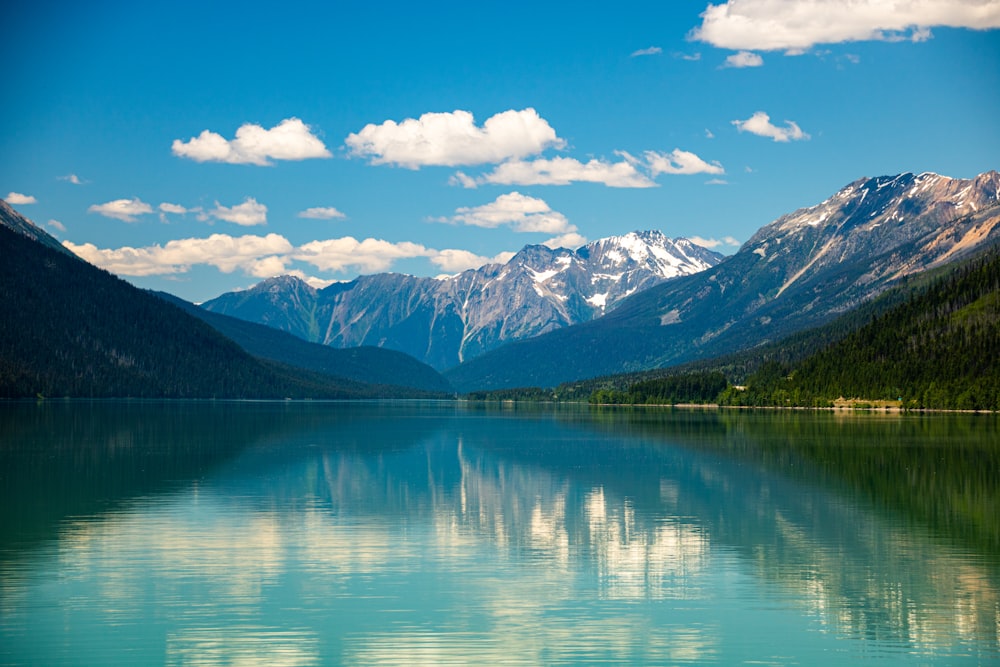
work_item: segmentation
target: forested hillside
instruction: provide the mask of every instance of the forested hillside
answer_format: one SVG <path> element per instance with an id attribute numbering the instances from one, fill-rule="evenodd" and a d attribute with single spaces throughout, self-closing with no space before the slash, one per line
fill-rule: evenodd
<path id="1" fill-rule="evenodd" d="M 0 225 L 0 398 L 45 396 L 183 398 L 348 398 L 421 394 L 414 390 L 389 389 L 300 370 L 254 358 L 205 323 L 99 269 Z"/>
<path id="2" fill-rule="evenodd" d="M 371 346 L 341 349 L 308 342 L 296 336 L 274 328 L 209 311 L 165 293 L 153 292 L 155 296 L 175 305 L 191 315 L 205 322 L 255 357 L 355 381 L 380 385 L 392 385 L 452 395 L 454 391 L 442 375 L 429 366 L 402 352 Z"/>
<path id="3" fill-rule="evenodd" d="M 1000 409 L 1000 252 L 995 250 L 963 266 L 960 270 L 919 290 L 904 303 L 874 318 L 869 324 L 793 367 L 772 361 L 750 378 L 746 391 L 727 390 L 725 402 L 755 405 L 824 405 L 840 397 L 874 400 L 901 401 L 902 407 L 938 409 Z"/>

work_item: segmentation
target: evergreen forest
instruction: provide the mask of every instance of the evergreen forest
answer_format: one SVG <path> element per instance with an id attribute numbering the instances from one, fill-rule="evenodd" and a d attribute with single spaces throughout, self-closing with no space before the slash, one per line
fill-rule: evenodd
<path id="1" fill-rule="evenodd" d="M 0 225 L 0 398 L 72 397 L 93 398 L 227 398 L 250 399 L 310 398 L 324 399 L 431 396 L 420 390 L 369 384 L 256 358 L 201 320 L 67 253 L 57 251 Z"/>

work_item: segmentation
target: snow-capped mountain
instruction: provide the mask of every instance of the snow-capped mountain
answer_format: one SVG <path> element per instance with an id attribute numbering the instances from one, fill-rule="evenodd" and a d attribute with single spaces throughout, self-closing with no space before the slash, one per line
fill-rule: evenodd
<path id="1" fill-rule="evenodd" d="M 496 350 L 449 371 L 445 376 L 460 390 L 523 386 L 551 386 L 574 379 L 660 367 L 748 348 L 822 323 L 874 297 L 906 277 L 954 261 L 1000 241 L 1000 174 L 993 170 L 971 179 L 957 179 L 930 173 L 863 178 L 847 185 L 824 202 L 789 213 L 761 228 L 738 252 L 705 272 L 667 282 L 630 297 L 606 317 Z M 598 356 L 586 351 L 600 349 Z"/>
<path id="2" fill-rule="evenodd" d="M 897 251 L 872 267 L 862 282 L 877 283 L 886 278 L 898 277 L 940 264 L 976 246 L 993 232 L 999 220 L 995 214 L 977 215 L 1000 204 L 1000 174 L 993 170 L 971 179 L 956 179 L 932 173 L 911 174 L 858 179 L 822 203 L 781 217 L 762 228 L 745 244 L 741 252 L 750 251 L 764 265 L 782 265 L 797 255 L 806 260 L 800 265 L 793 261 L 788 265 L 795 269 L 787 274 L 774 296 L 778 296 L 798 282 L 829 267 L 864 257 L 875 257 Z"/>
<path id="3" fill-rule="evenodd" d="M 575 250 L 527 246 L 505 264 L 493 264 L 444 278 L 424 278 L 392 273 L 371 275 L 317 290 L 289 275 L 265 281 L 246 291 L 225 294 L 202 305 L 207 309 L 283 329 L 311 341 L 338 347 L 371 345 L 404 351 L 439 369 L 451 367 L 510 341 L 520 340 L 595 318 L 614 309 L 623 298 L 674 277 L 691 274 L 715 266 L 723 257 L 684 239 L 673 240 L 656 231 L 645 231 L 599 240 Z"/>

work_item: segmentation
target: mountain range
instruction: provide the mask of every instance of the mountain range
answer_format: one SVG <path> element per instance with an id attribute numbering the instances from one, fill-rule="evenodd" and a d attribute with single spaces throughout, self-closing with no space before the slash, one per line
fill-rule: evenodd
<path id="1" fill-rule="evenodd" d="M 442 371 L 506 344 L 602 317 L 632 295 L 672 278 L 699 272 L 718 264 L 723 256 L 684 239 L 673 240 L 654 230 L 601 239 L 575 250 L 532 245 L 524 248 L 505 264 L 490 264 L 449 277 L 425 278 L 393 273 L 370 275 L 316 290 L 298 278 L 285 276 L 269 279 L 246 291 L 228 293 L 202 304 L 203 308 L 287 331 L 304 339 L 339 348 L 371 345 L 405 352 Z"/>
<path id="2" fill-rule="evenodd" d="M 0 396 L 301 397 L 382 397 L 534 386 L 549 387 L 603 375 L 659 369 L 742 350 L 771 350 L 790 335 L 831 321 L 894 287 L 937 268 L 953 266 L 1000 243 L 1000 174 L 992 171 L 967 180 L 925 173 L 858 179 L 819 204 L 794 211 L 761 228 L 735 255 L 723 258 L 681 239 L 675 242 L 656 232 L 639 232 L 596 242 L 575 251 L 528 245 L 509 262 L 438 279 L 381 273 L 317 290 L 292 277 L 273 278 L 246 292 L 225 295 L 201 308 L 169 296 L 147 293 L 75 257 L 52 237 L 0 201 Z M 421 360 L 447 367 L 444 377 Z"/>
<path id="3" fill-rule="evenodd" d="M 448 370 L 445 375 L 459 391 L 531 386 L 552 386 L 576 379 L 663 367 L 756 346 L 822 323 L 873 298 L 905 277 L 959 259 L 998 241 L 1000 227 L 1000 174 L 993 170 L 971 179 L 956 179 L 929 173 L 858 179 L 819 204 L 783 216 L 760 229 L 737 253 L 701 273 L 673 279 L 634 295 L 605 317 L 502 347 Z"/>

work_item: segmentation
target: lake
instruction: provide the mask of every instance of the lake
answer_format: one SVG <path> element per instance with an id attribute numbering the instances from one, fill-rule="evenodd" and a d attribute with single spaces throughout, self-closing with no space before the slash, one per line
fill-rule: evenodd
<path id="1" fill-rule="evenodd" d="M 1000 663 L 1000 433 L 997 416 L 716 411 L 424 403 L 50 402 L 0 405 L 0 665 L 350 665 L 545 664 L 979 665 Z"/>

